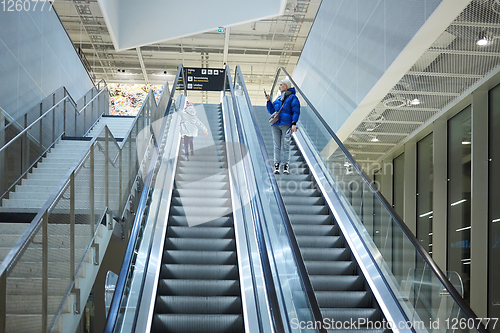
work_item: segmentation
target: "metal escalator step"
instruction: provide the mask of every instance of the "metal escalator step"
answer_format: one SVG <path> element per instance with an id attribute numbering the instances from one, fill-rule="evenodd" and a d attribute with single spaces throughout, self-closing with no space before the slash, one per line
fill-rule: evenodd
<path id="1" fill-rule="evenodd" d="M 181 197 L 173 197 L 171 205 L 180 206 L 184 205 L 191 206 L 199 205 L 200 206 L 204 205 L 213 206 L 230 206 L 231 202 L 230 198 L 217 198 L 195 197 L 188 197 L 185 196 Z"/>
<path id="2" fill-rule="evenodd" d="M 167 230 L 167 237 L 182 238 L 216 238 L 220 239 L 227 238 L 234 238 L 234 231 L 232 227 L 226 227 L 214 228 L 201 226 L 187 227 L 174 226 L 170 226 Z"/>
<path id="3" fill-rule="evenodd" d="M 329 215 L 318 215 L 314 216 L 303 214 L 289 214 L 289 218 L 291 223 L 294 224 L 315 225 L 332 225 L 333 223 L 333 216 Z"/>
<path id="4" fill-rule="evenodd" d="M 175 180 L 178 181 L 194 181 L 203 180 L 217 182 L 227 182 L 228 180 L 228 176 L 226 175 L 210 175 L 188 174 L 177 174 Z"/>
<path id="5" fill-rule="evenodd" d="M 174 183 L 175 188 L 180 189 L 199 189 L 228 190 L 230 185 L 226 182 L 217 182 L 209 181 L 205 179 L 201 179 L 197 181 L 177 181 L 177 179 Z"/>
<path id="6" fill-rule="evenodd" d="M 159 282 L 158 294 L 163 295 L 208 296 L 220 296 L 224 295 L 229 296 L 239 296 L 240 292 L 239 280 L 186 280 L 164 279 Z"/>
<path id="7" fill-rule="evenodd" d="M 327 215 L 329 214 L 329 210 L 327 206 L 302 205 L 294 205 L 286 207 L 288 214 L 302 214 L 311 216 L 312 215 Z"/>
<path id="8" fill-rule="evenodd" d="M 218 239 L 196 238 L 167 238 L 165 241 L 164 249 L 170 250 L 177 250 L 208 251 L 230 251 L 235 250 L 235 239 Z"/>
<path id="9" fill-rule="evenodd" d="M 163 264 L 161 270 L 160 277 L 163 279 L 189 279 L 212 280 L 234 280 L 238 279 L 238 268 L 234 265 L 203 265 L 199 264 L 195 265 L 179 264 Z"/>
<path id="10" fill-rule="evenodd" d="M 305 261 L 343 261 L 351 259 L 351 253 L 348 249 L 344 248 L 329 248 L 325 249 L 313 248 L 302 248 L 301 251 L 302 256 Z"/>
<path id="11" fill-rule="evenodd" d="M 169 225 L 174 226 L 180 226 L 199 225 L 201 222 L 203 227 L 233 227 L 233 221 L 232 217 L 227 216 L 214 218 L 213 220 L 207 220 L 207 217 L 203 216 L 190 216 L 189 218 L 185 216 L 169 216 Z"/>
<path id="12" fill-rule="evenodd" d="M 318 304 L 320 308 L 370 308 L 372 299 L 371 293 L 366 291 L 317 291 L 315 293 Z"/>
<path id="13" fill-rule="evenodd" d="M 228 198 L 229 196 L 229 190 L 216 190 L 194 189 L 174 189 L 173 192 L 173 196 L 180 197 L 200 197 L 221 198 L 225 197 Z"/>
<path id="14" fill-rule="evenodd" d="M 197 153 L 196 149 L 190 157 L 190 161 L 193 162 L 207 162 L 211 163 L 215 162 L 217 163 L 222 161 L 225 162 L 227 158 L 223 155 L 218 155 L 216 151 L 215 150 L 212 156 L 212 154 L 208 155 L 197 154 Z"/>
<path id="15" fill-rule="evenodd" d="M 240 297 L 236 296 L 158 296 L 156 300 L 155 310 L 157 314 L 166 313 L 191 314 L 236 314 L 241 313 L 241 302 Z"/>
<path id="16" fill-rule="evenodd" d="M 232 212 L 232 207 L 228 206 L 229 207 L 220 207 L 198 206 L 188 206 L 184 205 L 182 206 L 171 206 L 170 211 L 170 215 L 191 216 L 212 216 L 217 217 L 224 216 Z"/>
<path id="17" fill-rule="evenodd" d="M 321 193 L 319 190 L 315 189 L 309 189 L 291 188 L 289 187 L 283 186 L 281 187 L 280 188 L 280 192 L 283 197 L 290 196 L 312 197 L 321 197 Z"/>
<path id="18" fill-rule="evenodd" d="M 237 265 L 236 253 L 233 251 L 208 251 L 204 252 L 198 251 L 167 250 L 168 251 L 164 251 L 162 262 L 165 264 L 206 264 L 229 265 Z"/>
<path id="19" fill-rule="evenodd" d="M 300 236 L 335 236 L 339 235 L 339 231 L 337 225 L 321 225 L 301 224 L 293 224 L 294 235 Z"/>
<path id="20" fill-rule="evenodd" d="M 326 203 L 325 202 L 324 198 L 320 197 L 310 197 L 290 196 L 286 196 L 283 199 L 288 211 L 288 206 L 303 205 L 323 205 Z"/>
<path id="21" fill-rule="evenodd" d="M 340 321 L 344 322 L 346 321 L 350 322 L 351 318 L 358 320 L 362 318 L 368 321 L 375 322 L 381 320 L 381 313 L 379 310 L 372 308 L 322 308 L 321 311 L 323 318 L 329 318 L 335 321 Z"/>
<path id="22" fill-rule="evenodd" d="M 178 169 L 178 173 L 183 174 L 220 174 L 227 175 L 227 168 L 213 167 L 207 167 L 191 166 L 187 165 L 189 166 L 179 166 Z"/>
<path id="23" fill-rule="evenodd" d="M 344 246 L 343 237 L 339 236 L 324 236 L 320 237 L 316 236 L 296 236 L 298 243 L 300 248 L 339 248 Z"/>
<path id="24" fill-rule="evenodd" d="M 206 315 L 176 314 L 155 314 L 153 320 L 151 332 L 174 333 L 237 333 L 244 332 L 243 316 L 230 314 L 226 315 Z"/>
<path id="25" fill-rule="evenodd" d="M 227 168 L 227 162 L 211 161 L 202 161 L 190 160 L 188 161 L 179 161 L 179 167 L 198 167 L 202 168 L 207 167 L 218 167 Z"/>
<path id="26" fill-rule="evenodd" d="M 301 181 L 308 181 L 312 180 L 312 176 L 309 174 L 301 174 L 289 175 L 279 174 L 274 176 L 277 178 L 275 179 L 279 180 L 283 179 L 283 180 L 300 182 Z"/>
<path id="27" fill-rule="evenodd" d="M 347 275 L 342 275 L 338 276 L 334 275 L 329 276 L 321 275 L 311 275 L 310 277 L 313 288 L 316 292 L 321 291 L 364 291 L 364 281 L 362 276 L 354 275 L 353 276 Z"/>
<path id="28" fill-rule="evenodd" d="M 305 263 L 307 270 L 310 275 L 354 275 L 356 272 L 356 266 L 353 261 L 306 261 Z"/>

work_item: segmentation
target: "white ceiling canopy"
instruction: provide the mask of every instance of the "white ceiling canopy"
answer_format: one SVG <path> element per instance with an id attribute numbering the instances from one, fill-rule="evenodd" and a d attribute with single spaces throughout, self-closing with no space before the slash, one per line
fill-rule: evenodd
<path id="1" fill-rule="evenodd" d="M 243 23 L 283 15 L 287 0 L 203 0 L 186 0 L 182 1 L 164 0 L 147 0 L 143 1 L 131 0 L 98 0 L 99 6 L 102 12 L 113 43 L 116 50 L 119 51 L 188 36 L 216 29 L 220 27 L 228 27 Z"/>

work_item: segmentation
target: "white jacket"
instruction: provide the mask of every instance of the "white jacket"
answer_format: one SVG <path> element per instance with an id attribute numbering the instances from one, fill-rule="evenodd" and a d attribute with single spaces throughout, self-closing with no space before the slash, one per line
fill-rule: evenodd
<path id="1" fill-rule="evenodd" d="M 180 133 L 181 131 L 181 136 L 187 136 L 196 137 L 198 134 L 198 127 L 204 132 L 208 131 L 206 127 L 197 117 L 195 108 L 193 106 L 189 106 L 185 108 L 181 114 L 181 122 L 180 127 L 181 125 Z"/>

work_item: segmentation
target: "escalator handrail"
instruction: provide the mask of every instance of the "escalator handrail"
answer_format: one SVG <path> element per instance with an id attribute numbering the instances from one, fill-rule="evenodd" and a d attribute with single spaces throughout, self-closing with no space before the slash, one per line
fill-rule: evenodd
<path id="1" fill-rule="evenodd" d="M 294 235 L 291 223 L 288 215 L 273 171 L 270 164 L 266 162 L 266 168 L 278 205 L 279 210 L 290 242 L 292 253 L 298 268 L 298 272 L 302 283 L 305 289 L 315 322 L 323 322 L 323 317 L 312 286 L 308 273 L 301 255 L 297 240 Z M 260 130 L 258 127 L 254 112 L 243 77 L 240 66 L 237 66 L 235 75 L 240 77 L 240 79 L 244 93 L 251 115 L 261 151 L 262 154 L 265 161 L 269 161 L 269 159 Z M 325 328 L 320 328 L 319 332 L 326 332 Z"/>
<path id="2" fill-rule="evenodd" d="M 282 70 L 290 80 L 295 88 L 299 92 L 315 115 L 340 148 L 366 184 L 368 184 L 373 193 L 380 201 L 393 219 L 400 228 L 411 243 L 443 285 L 463 312 L 469 317 L 476 320 L 477 316 L 467 303 L 463 299 L 455 288 L 446 277 L 446 276 L 427 252 L 398 214 L 392 207 L 381 193 L 377 189 L 375 185 L 353 157 L 321 115 L 308 99 L 284 67 L 280 67 L 277 72 L 271 92 L 273 92 L 279 78 L 280 73 Z M 480 332 L 488 332 L 482 322 L 477 329 Z"/>
<path id="3" fill-rule="evenodd" d="M 257 244 L 259 248 L 259 256 L 262 262 L 263 276 L 265 282 L 269 303 L 269 308 L 271 313 L 271 317 L 273 322 L 273 326 L 278 333 L 285 332 L 283 320 L 281 313 L 277 294 L 272 276 L 269 260 L 266 255 L 266 245 L 261 223 L 262 219 L 261 214 L 257 206 L 255 196 L 253 196 L 251 200 L 251 208 L 255 223 L 255 230 L 257 238 Z M 239 107 L 236 102 L 236 97 L 234 91 L 234 85 L 232 81 L 229 66 L 226 64 L 226 79 L 230 89 L 237 129 L 240 144 L 247 146 L 245 138 L 243 136 L 239 114 L 240 112 Z M 246 160 L 242 158 L 242 161 L 245 165 L 244 169 L 246 182 L 250 187 L 252 183 L 248 174 L 248 169 L 250 167 L 246 165 Z"/>
<path id="4" fill-rule="evenodd" d="M 149 196 L 153 172 L 157 158 L 157 151 L 155 150 L 150 161 L 150 165 L 148 167 L 148 171 L 134 220 L 132 229 L 118 278 L 109 311 L 104 332 L 109 333 L 113 332 L 115 326 L 117 321 L 123 293 L 125 290 L 125 284 L 127 280 L 127 275 L 132 259 L 137 238 L 139 234 L 141 223 L 140 223 L 143 218 L 146 207 L 146 203 Z M 182 65 L 179 65 L 174 83 L 171 91 L 170 92 L 169 101 L 165 113 L 160 133 L 163 133 L 166 123 L 166 116 L 167 116 L 177 87 L 177 83 L 183 69 Z M 168 89 L 168 85 L 165 85 L 164 91 Z M 157 146 L 159 145 L 159 141 L 155 140 Z"/>

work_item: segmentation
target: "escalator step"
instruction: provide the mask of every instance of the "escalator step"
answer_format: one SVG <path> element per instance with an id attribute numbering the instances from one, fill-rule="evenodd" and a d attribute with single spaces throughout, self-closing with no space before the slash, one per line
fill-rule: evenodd
<path id="1" fill-rule="evenodd" d="M 228 190 L 230 185 L 226 182 L 218 182 L 210 181 L 207 179 L 201 179 L 197 181 L 175 181 L 174 186 L 177 189 L 197 189 L 218 190 Z"/>
<path id="2" fill-rule="evenodd" d="M 231 202 L 230 198 L 217 198 L 195 197 L 173 197 L 171 204 L 177 206 L 185 205 L 192 206 L 197 205 L 204 206 L 202 205 L 215 206 L 230 206 Z"/>
<path id="3" fill-rule="evenodd" d="M 316 292 L 321 291 L 364 291 L 364 279 L 360 276 L 340 275 L 342 276 L 329 275 L 331 276 L 321 275 L 311 275 L 310 278 L 313 288 Z"/>
<path id="4" fill-rule="evenodd" d="M 219 217 L 227 215 L 232 212 L 232 207 L 219 207 L 197 206 L 188 206 L 184 205 L 182 206 L 171 206 L 170 211 L 170 215 L 189 216 L 210 216 Z"/>
<path id="5" fill-rule="evenodd" d="M 242 315 L 233 315 L 229 314 L 225 315 L 206 315 L 176 314 L 155 314 L 153 320 L 151 332 L 174 333 L 235 333 L 244 332 L 243 318 Z"/>
<path id="6" fill-rule="evenodd" d="M 317 215 L 328 215 L 329 211 L 328 207 L 324 206 L 304 205 L 292 205 L 294 206 L 290 206 L 286 207 L 287 212 L 291 215 L 295 214 L 296 215 L 300 214 L 312 216 Z"/>
<path id="7" fill-rule="evenodd" d="M 295 235 L 306 236 L 338 236 L 339 234 L 338 227 L 335 225 L 323 225 L 297 224 L 293 224 L 293 228 Z"/>
<path id="8" fill-rule="evenodd" d="M 215 190 L 195 189 L 174 189 L 173 192 L 173 196 L 178 197 L 204 197 L 202 196 L 209 198 L 229 198 L 229 194 L 230 194 L 229 190 Z"/>
<path id="9" fill-rule="evenodd" d="M 307 270 L 310 275 L 354 275 L 356 272 L 356 265 L 351 261 L 306 261 L 305 263 Z"/>
<path id="10" fill-rule="evenodd" d="M 167 238 L 165 241 L 164 249 L 169 250 L 176 250 L 207 251 L 231 251 L 235 250 L 235 239 L 218 239 L 196 238 Z"/>
<path id="11" fill-rule="evenodd" d="M 182 251 L 168 250 L 164 251 L 163 258 L 163 264 L 206 264 L 231 265 L 236 265 L 237 263 L 236 253 L 233 251 L 209 251 L 205 252 L 195 251 Z"/>
<path id="12" fill-rule="evenodd" d="M 206 175 L 192 174 L 177 174 L 175 180 L 178 181 L 193 181 L 204 180 L 218 182 L 226 182 L 229 180 L 227 175 L 211 175 L 207 177 Z"/>
<path id="13" fill-rule="evenodd" d="M 285 187 L 280 187 L 280 192 L 283 197 L 290 196 L 312 197 L 321 197 L 321 193 L 319 190 L 315 189 L 301 189 L 292 187 L 288 187 L 284 186 Z"/>
<path id="14" fill-rule="evenodd" d="M 159 296 L 156 300 L 156 313 L 199 314 L 236 314 L 241 313 L 241 302 L 240 297 L 234 296 Z"/>
<path id="15" fill-rule="evenodd" d="M 330 215 L 322 215 L 312 216 L 304 214 L 289 214 L 289 218 L 291 223 L 293 224 L 318 225 L 332 225 L 333 223 L 333 217 Z"/>
<path id="16" fill-rule="evenodd" d="M 240 288 L 238 280 L 186 280 L 164 279 L 160 281 L 158 292 L 161 295 L 208 296 L 220 296 L 224 295 L 229 296 L 239 296 L 240 292 Z"/>
<path id="17" fill-rule="evenodd" d="M 324 236 L 320 237 L 316 236 L 296 236 L 300 248 L 339 248 L 344 246 L 343 237 L 337 236 Z"/>
<path id="18" fill-rule="evenodd" d="M 317 291 L 315 294 L 320 308 L 369 308 L 371 305 L 371 293 L 364 291 Z"/>
<path id="19" fill-rule="evenodd" d="M 325 203 L 324 199 L 321 197 L 309 197 L 291 196 L 287 196 L 283 198 L 284 203 L 288 210 L 289 206 L 298 205 L 324 205 Z"/>
<path id="20" fill-rule="evenodd" d="M 215 228 L 200 226 L 190 227 L 186 227 L 172 226 L 167 229 L 167 236 L 177 238 L 234 238 L 234 231 L 232 227 L 227 227 Z"/>
<path id="21" fill-rule="evenodd" d="M 345 322 L 351 320 L 351 318 L 358 320 L 362 318 L 368 321 L 375 322 L 381 320 L 381 314 L 379 310 L 371 308 L 336 308 L 332 309 L 328 308 L 322 308 L 321 311 L 323 318 L 331 318 L 332 320 Z"/>
<path id="22" fill-rule="evenodd" d="M 189 219 L 185 216 L 169 216 L 169 222 L 168 220 L 169 225 L 174 226 L 179 226 L 200 225 L 200 224 L 204 227 L 233 227 L 233 221 L 232 217 L 226 216 L 214 218 L 212 221 L 205 216 L 190 216 Z"/>
<path id="23" fill-rule="evenodd" d="M 328 249 L 310 248 L 305 248 L 300 250 L 305 261 L 343 261 L 351 259 L 351 254 L 349 250 L 345 248 L 332 248 Z"/>
<path id="24" fill-rule="evenodd" d="M 191 265 L 171 264 L 162 265 L 161 272 L 161 279 L 189 279 L 212 280 L 234 280 L 238 279 L 238 268 L 234 265 Z"/>

